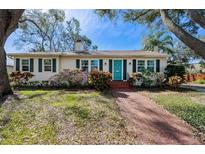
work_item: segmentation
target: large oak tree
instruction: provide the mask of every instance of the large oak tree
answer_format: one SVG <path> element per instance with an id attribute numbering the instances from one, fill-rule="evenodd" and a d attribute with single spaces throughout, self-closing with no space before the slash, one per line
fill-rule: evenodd
<path id="1" fill-rule="evenodd" d="M 4 96 L 5 95 L 12 94 L 12 90 L 10 86 L 7 72 L 6 65 L 6 53 L 4 47 L 6 41 L 10 34 L 16 30 L 18 26 L 18 22 L 22 15 L 24 11 L 25 10 L 8 10 L 4 9 L 6 10 L 0 10 L 0 97 Z"/>
<path id="2" fill-rule="evenodd" d="M 105 16 L 110 17 L 108 18 L 113 19 L 117 17 L 122 18 L 126 22 L 145 24 L 149 26 L 156 26 L 159 28 L 164 28 L 166 27 L 171 32 L 185 44 L 194 51 L 195 54 L 201 56 L 204 60 L 205 58 L 205 42 L 199 39 L 198 34 L 200 27 L 205 29 L 205 10 L 159 10 L 147 9 L 145 10 L 96 10 L 96 13 L 102 17 Z"/>

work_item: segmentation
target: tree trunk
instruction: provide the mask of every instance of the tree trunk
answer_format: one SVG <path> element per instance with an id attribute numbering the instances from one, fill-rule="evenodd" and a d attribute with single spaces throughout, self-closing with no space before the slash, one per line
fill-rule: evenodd
<path id="1" fill-rule="evenodd" d="M 0 10 L 0 97 L 2 97 L 9 94 L 12 94 L 12 91 L 9 82 L 8 73 L 7 75 L 6 60 L 6 53 L 4 49 L 4 45 L 9 35 L 14 31 L 15 31 L 18 25 L 19 18 L 20 18 L 24 11 L 25 10 L 9 10 L 3 9 L 5 10 Z"/>
<path id="2" fill-rule="evenodd" d="M 3 46 L 1 44 L 0 47 L 0 98 L 5 95 L 12 94 L 12 91 L 9 83 L 7 71 L 6 64 L 6 54 Z"/>
<path id="3" fill-rule="evenodd" d="M 202 28 L 205 28 L 205 19 L 201 14 L 197 12 L 197 10 L 190 9 L 188 10 L 187 11 L 189 15 L 192 20 L 193 21 L 200 25 Z"/>
<path id="4" fill-rule="evenodd" d="M 189 47 L 196 53 L 194 54 L 201 56 L 204 60 L 205 58 L 205 43 L 202 41 L 194 37 L 181 28 L 180 26 L 173 22 L 171 18 L 168 15 L 166 10 L 160 10 L 160 12 L 163 22 L 168 28 L 171 32 L 175 34 L 176 38 L 177 37 Z"/>

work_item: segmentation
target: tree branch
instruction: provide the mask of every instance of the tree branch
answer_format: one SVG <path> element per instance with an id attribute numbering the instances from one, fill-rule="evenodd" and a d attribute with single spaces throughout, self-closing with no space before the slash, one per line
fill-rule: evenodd
<path id="1" fill-rule="evenodd" d="M 153 10 L 150 9 L 143 11 L 137 16 L 134 16 L 134 18 L 130 19 L 134 21 L 135 20 L 136 20 L 142 16 L 143 16 L 150 12 L 151 11 Z"/>
<path id="2" fill-rule="evenodd" d="M 205 43 L 198 39 L 194 37 L 188 33 L 178 25 L 175 23 L 173 21 L 168 15 L 167 10 L 160 10 L 160 12 L 163 22 L 168 28 L 171 32 L 175 34 L 176 38 L 177 37 L 189 47 L 198 55 L 199 55 L 205 59 Z"/>
<path id="3" fill-rule="evenodd" d="M 19 23 L 28 22 L 30 22 L 36 26 L 40 31 L 42 33 L 50 40 L 50 36 L 41 29 L 36 22 L 30 19 L 22 19 L 24 20 L 20 20 Z"/>
<path id="4" fill-rule="evenodd" d="M 198 24 L 203 28 L 205 28 L 205 20 L 204 16 L 202 16 L 199 12 L 198 14 L 197 10 L 190 9 L 188 10 L 187 11 L 192 21 L 196 22 Z"/>

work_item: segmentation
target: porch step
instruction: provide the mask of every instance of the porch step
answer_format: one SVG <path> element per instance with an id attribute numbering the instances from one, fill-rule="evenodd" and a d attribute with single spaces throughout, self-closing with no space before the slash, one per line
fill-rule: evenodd
<path id="1" fill-rule="evenodd" d="M 130 87 L 128 82 L 126 81 L 112 81 L 111 84 L 111 88 L 114 89 L 129 89 Z"/>

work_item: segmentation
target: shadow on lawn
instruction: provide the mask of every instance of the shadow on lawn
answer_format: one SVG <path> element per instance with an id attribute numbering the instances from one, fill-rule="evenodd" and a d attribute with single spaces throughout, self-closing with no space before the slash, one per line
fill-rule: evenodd
<path id="1" fill-rule="evenodd" d="M 184 88 L 180 87 L 175 88 L 169 87 L 133 87 L 132 90 L 135 91 L 146 91 L 155 93 L 162 92 L 167 92 L 165 91 L 170 92 L 168 91 L 175 92 L 181 92 L 185 93 L 192 92 L 196 92 L 195 90 L 191 89 Z"/>

